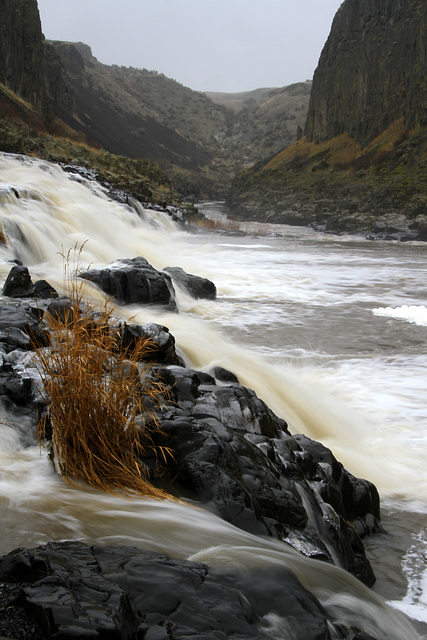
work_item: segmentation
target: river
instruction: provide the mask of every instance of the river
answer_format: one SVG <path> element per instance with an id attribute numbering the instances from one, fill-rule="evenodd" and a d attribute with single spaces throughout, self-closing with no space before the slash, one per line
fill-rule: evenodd
<path id="1" fill-rule="evenodd" d="M 179 315 L 141 307 L 121 308 L 122 315 L 142 323 L 154 321 L 168 326 L 189 366 L 208 370 L 218 364 L 235 372 L 241 383 L 253 389 L 276 413 L 288 421 L 291 431 L 322 441 L 353 474 L 373 481 L 381 493 L 383 521 L 387 534 L 373 537 L 365 545 L 378 577 L 374 590 L 390 604 L 384 616 L 400 609 L 412 618 L 419 635 L 397 630 L 398 623 L 388 623 L 387 638 L 427 638 L 427 463 L 426 355 L 427 326 L 426 243 L 373 242 L 360 237 L 319 234 L 310 229 L 280 225 L 242 224 L 237 232 L 219 203 L 207 203 L 200 207 L 218 230 L 189 232 L 178 229 L 165 214 L 125 206 L 110 200 L 95 184 L 72 178 L 51 164 L 0 153 L 0 185 L 1 225 L 12 244 L 0 249 L 0 279 L 4 280 L 11 266 L 7 261 L 16 257 L 29 267 L 33 280 L 43 277 L 60 290 L 62 283 L 63 260 L 60 254 L 75 246 L 82 246 L 82 265 L 103 266 L 119 258 L 142 255 L 155 267 L 178 266 L 214 281 L 219 292 L 216 301 L 197 301 L 178 290 Z M 342 573 L 297 556 L 278 543 L 253 538 L 200 510 L 148 500 L 130 501 L 68 487 L 55 475 L 47 458 L 34 446 L 23 445 L 16 432 L 4 424 L 1 429 L 0 516 L 2 520 L 1 552 L 61 539 L 82 539 L 104 543 L 119 541 L 211 562 L 253 562 L 255 558 L 284 558 L 314 591 L 333 607 L 334 593 L 351 592 L 351 603 L 343 606 L 356 621 L 366 616 L 367 602 L 382 603 Z M 14 421 L 4 410 L 3 422 Z"/>

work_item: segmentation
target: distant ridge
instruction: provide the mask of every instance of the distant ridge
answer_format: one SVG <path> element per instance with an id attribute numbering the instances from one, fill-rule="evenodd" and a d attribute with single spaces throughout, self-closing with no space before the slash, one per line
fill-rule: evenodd
<path id="1" fill-rule="evenodd" d="M 261 88 L 243 92 L 227 93 L 229 92 L 205 92 L 206 95 L 214 102 L 237 112 L 245 108 L 253 106 L 269 96 L 272 91 L 278 87 L 273 88 Z"/>

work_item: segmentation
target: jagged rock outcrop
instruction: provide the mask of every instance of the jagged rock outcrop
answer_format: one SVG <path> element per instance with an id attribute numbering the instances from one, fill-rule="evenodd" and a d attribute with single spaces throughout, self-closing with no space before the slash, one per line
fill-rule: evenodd
<path id="1" fill-rule="evenodd" d="M 165 271 L 171 276 L 172 280 L 182 287 L 185 290 L 193 297 L 197 299 L 209 299 L 214 300 L 216 297 L 216 288 L 213 282 L 205 278 L 185 272 L 181 267 L 165 267 L 163 271 Z"/>
<path id="2" fill-rule="evenodd" d="M 335 16 L 330 34 L 322 52 L 314 77 L 305 132 L 309 140 L 319 141 L 332 138 L 346 132 L 363 144 L 374 138 L 396 120 L 403 117 L 407 128 L 411 129 L 420 124 L 427 124 L 427 84 L 426 77 L 427 55 L 427 3 L 423 0 L 345 0 Z"/>
<path id="3" fill-rule="evenodd" d="M 153 483 L 160 482 L 169 493 L 206 505 L 228 522 L 255 535 L 268 535 L 287 542 L 307 556 L 319 558 L 348 570 L 368 585 L 375 580 L 360 537 L 381 531 L 378 491 L 368 481 L 355 478 L 343 468 L 328 449 L 304 436 L 291 436 L 285 421 L 275 415 L 253 391 L 240 385 L 236 376 L 219 367 L 214 368 L 214 375 L 186 368 L 175 348 L 175 340 L 166 327 L 152 323 L 142 326 L 120 322 L 113 328 L 121 345 L 127 350 L 142 338 L 149 337 L 154 344 L 148 355 L 159 380 L 167 390 L 164 400 L 157 408 L 160 431 L 153 434 L 153 444 L 168 447 L 173 453 L 173 460 L 161 462 L 154 450 L 146 450 L 141 462 Z M 44 323 L 45 313 L 54 314 L 60 319 L 71 303 L 67 297 L 54 297 L 50 288 L 50 297 L 38 298 L 37 305 L 29 292 L 27 299 L 12 298 L 16 305 L 0 304 L 0 399 L 7 403 L 11 412 L 24 412 L 35 420 L 31 427 L 27 423 L 17 429 L 24 440 L 31 440 L 36 429 L 37 416 L 44 415 L 48 400 L 41 395 L 40 372 L 30 356 L 35 344 L 47 347 L 50 343 L 48 325 Z M 145 271 L 148 264 L 141 256 L 136 262 Z M 131 271 L 135 271 L 135 260 L 129 260 Z"/>
<path id="4" fill-rule="evenodd" d="M 305 555 L 328 561 L 350 571 L 367 584 L 372 584 L 375 578 L 359 537 L 381 531 L 378 494 L 374 486 L 366 480 L 357 479 L 347 472 L 328 449 L 304 436 L 291 436 L 284 420 L 277 417 L 253 391 L 236 383 L 218 384 L 210 374 L 171 365 L 161 369 L 161 377 L 170 390 L 170 400 L 159 413 L 162 436 L 160 442 L 173 450 L 174 458 L 161 472 L 162 482 L 168 491 L 200 502 L 237 527 L 257 535 L 269 535 L 287 542 Z M 146 459 L 145 463 L 151 468 L 158 461 Z"/>
<path id="5" fill-rule="evenodd" d="M 49 105 L 53 112 L 63 120 L 67 120 L 74 112 L 75 104 L 71 88 L 66 77 L 64 66 L 54 47 L 45 41 L 44 44 L 44 50 L 46 73 L 46 77 Z"/>
<path id="6" fill-rule="evenodd" d="M 42 30 L 37 0 L 0 0 L 0 82 L 24 99 L 38 111 L 47 117 L 51 111 L 63 118 L 73 113 L 74 103 L 70 87 L 66 78 L 61 60 L 54 48 L 45 41 Z"/>

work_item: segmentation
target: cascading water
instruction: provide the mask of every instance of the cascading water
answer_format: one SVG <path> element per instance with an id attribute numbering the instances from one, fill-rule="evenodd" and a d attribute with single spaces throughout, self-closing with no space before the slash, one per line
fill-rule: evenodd
<path id="1" fill-rule="evenodd" d="M 241 383 L 253 389 L 276 413 L 287 420 L 293 432 L 301 432 L 328 445 L 351 472 L 376 483 L 385 503 L 385 527 L 390 519 L 394 540 L 402 540 L 402 547 L 378 560 L 379 588 L 393 604 L 419 620 L 427 622 L 426 529 L 422 521 L 427 510 L 425 391 L 425 326 L 386 315 L 374 315 L 380 308 L 412 308 L 411 320 L 422 313 L 424 283 L 421 273 L 427 261 L 425 244 L 374 244 L 360 239 L 318 235 L 307 229 L 257 226 L 258 237 L 210 234 L 189 234 L 177 229 L 166 215 L 113 202 L 96 184 L 63 173 L 59 167 L 37 160 L 4 154 L 0 156 L 1 228 L 11 242 L 1 249 L 0 277 L 4 281 L 14 258 L 29 266 L 33 279 L 44 278 L 59 290 L 63 280 L 63 253 L 76 246 L 82 247 L 81 265 L 104 266 L 119 258 L 143 256 L 155 267 L 180 266 L 189 272 L 210 278 L 217 285 L 218 297 L 216 301 L 196 301 L 177 289 L 179 315 L 136 306 L 119 308 L 119 313 L 140 323 L 156 321 L 168 326 L 189 366 L 208 370 L 217 364 L 235 372 Z M 173 503 L 123 499 L 68 487 L 55 474 L 50 463 L 35 446 L 23 445 L 15 431 L 4 424 L 1 441 L 0 509 L 3 531 L 0 550 L 4 553 L 18 546 L 34 546 L 49 540 L 80 539 L 108 544 L 117 541 L 212 563 L 256 564 L 285 563 L 341 620 L 361 626 L 383 638 L 419 638 L 379 598 L 342 571 L 299 556 L 286 546 L 270 540 L 262 540 L 234 528 L 201 509 Z M 388 590 L 380 568 L 399 565 L 398 553 L 404 554 L 397 592 Z M 368 542 L 374 558 L 383 542 Z M 212 216 L 219 208 L 206 205 L 205 212 Z M 3 408 L 3 423 L 14 422 Z M 88 295 L 101 296 L 88 284 Z"/>

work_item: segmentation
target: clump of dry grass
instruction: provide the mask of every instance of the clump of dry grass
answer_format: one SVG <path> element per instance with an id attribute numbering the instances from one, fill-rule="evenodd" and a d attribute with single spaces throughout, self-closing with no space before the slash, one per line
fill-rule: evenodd
<path id="1" fill-rule="evenodd" d="M 74 277 L 68 287 L 69 307 L 62 309 L 60 314 L 46 314 L 52 342 L 51 349 L 37 348 L 38 361 L 44 384 L 44 392 L 49 404 L 49 419 L 51 430 L 51 449 L 56 470 L 69 483 L 75 485 L 82 481 L 101 490 L 129 494 L 133 492 L 155 498 L 171 497 L 166 493 L 152 486 L 148 479 L 142 461 L 148 450 L 166 458 L 170 450 L 154 445 L 152 435 L 160 430 L 155 412 L 165 392 L 163 385 L 153 377 L 150 364 L 137 364 L 148 358 L 153 344 L 147 339 L 141 339 L 132 349 L 120 349 L 120 336 L 115 328 L 112 308 L 106 303 L 100 313 L 95 314 L 92 307 L 83 302 L 80 287 Z M 41 445 L 46 441 L 46 421 L 41 421 L 38 434 Z"/>

